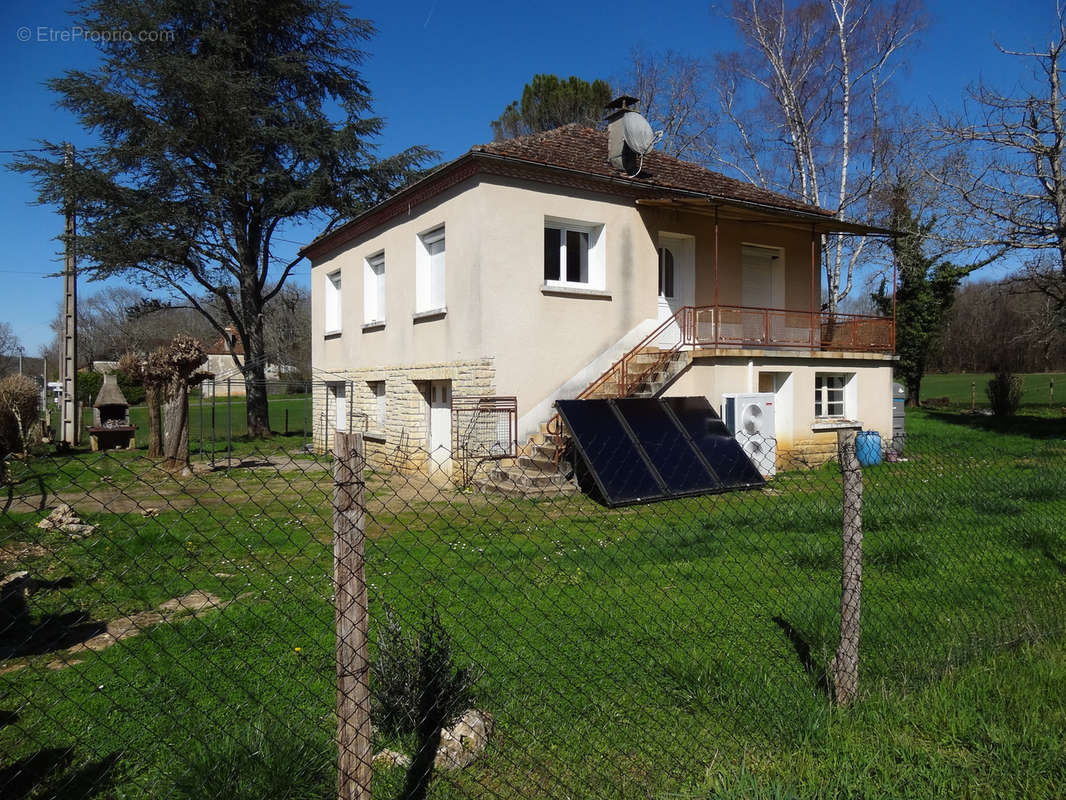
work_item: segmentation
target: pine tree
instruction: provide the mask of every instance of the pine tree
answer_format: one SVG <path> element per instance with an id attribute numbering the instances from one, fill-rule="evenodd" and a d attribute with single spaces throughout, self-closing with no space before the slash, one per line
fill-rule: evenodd
<path id="1" fill-rule="evenodd" d="M 576 123 L 590 127 L 600 127 L 604 113 L 604 108 L 611 98 L 611 88 L 605 81 L 597 79 L 590 83 L 575 76 L 563 80 L 552 74 L 536 74 L 530 82 L 524 86 L 521 98 L 510 103 L 499 118 L 490 123 L 496 140 L 500 140 L 552 129 L 570 123 Z"/>
<path id="2" fill-rule="evenodd" d="M 249 434 L 269 435 L 265 378 L 264 311 L 301 259 L 278 264 L 274 245 L 287 224 L 325 215 L 333 225 L 393 191 L 431 155 L 418 147 L 383 160 L 374 158 L 372 142 L 383 122 L 370 114 L 371 94 L 358 69 L 364 55 L 357 47 L 373 33 L 371 22 L 351 17 L 339 2 L 322 0 L 91 0 L 82 6 L 80 23 L 86 30 L 130 32 L 102 40 L 100 65 L 93 71 L 70 71 L 47 84 L 100 144 L 79 150 L 73 167 L 65 167 L 62 158 L 25 158 L 14 167 L 35 177 L 42 203 L 72 204 L 78 216 L 77 251 L 94 279 L 120 275 L 154 290 L 164 288 L 206 316 L 221 336 L 231 323 L 243 348 Z"/>

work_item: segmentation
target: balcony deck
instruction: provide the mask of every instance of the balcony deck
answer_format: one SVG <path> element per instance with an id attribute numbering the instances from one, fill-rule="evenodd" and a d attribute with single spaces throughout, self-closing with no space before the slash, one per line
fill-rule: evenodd
<path id="1" fill-rule="evenodd" d="M 682 344 L 702 349 L 781 349 L 893 354 L 895 347 L 895 333 L 893 319 L 861 315 L 719 305 L 683 308 L 678 316 L 683 330 Z"/>

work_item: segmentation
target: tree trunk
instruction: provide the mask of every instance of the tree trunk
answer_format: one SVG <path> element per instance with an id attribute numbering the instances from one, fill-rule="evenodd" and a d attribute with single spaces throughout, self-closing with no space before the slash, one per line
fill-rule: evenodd
<path id="1" fill-rule="evenodd" d="M 905 405 L 909 407 L 918 407 L 920 404 L 920 382 L 914 383 L 907 383 L 907 397 Z"/>
<path id="2" fill-rule="evenodd" d="M 162 416 L 162 394 L 161 389 L 157 384 L 145 383 L 145 400 L 147 408 L 148 426 L 148 457 L 153 458 L 163 457 Z"/>
<path id="3" fill-rule="evenodd" d="M 266 438 L 271 435 L 269 419 L 265 372 L 266 352 L 262 308 L 256 301 L 258 295 L 251 291 L 242 291 L 243 307 L 249 310 L 244 316 L 241 334 L 245 352 L 242 370 L 245 379 L 246 397 L 247 430 L 250 438 Z"/>
<path id="4" fill-rule="evenodd" d="M 167 391 L 166 408 L 164 418 L 164 455 L 163 468 L 176 471 L 187 469 L 189 465 L 188 431 L 188 388 L 185 378 L 179 378 L 172 381 Z"/>
<path id="5" fill-rule="evenodd" d="M 254 438 L 268 438 L 271 434 L 269 420 L 268 397 L 263 363 L 248 367 L 244 372 L 246 391 L 247 423 L 249 437 Z"/>

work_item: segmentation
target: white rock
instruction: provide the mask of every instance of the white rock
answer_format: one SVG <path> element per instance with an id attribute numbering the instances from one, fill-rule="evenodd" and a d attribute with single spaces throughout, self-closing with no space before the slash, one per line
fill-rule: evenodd
<path id="1" fill-rule="evenodd" d="M 393 750 L 385 749 L 374 755 L 373 760 L 373 764 L 387 767 L 396 767 L 405 769 L 409 767 L 411 763 L 411 758 L 403 753 Z"/>
<path id="2" fill-rule="evenodd" d="M 436 768 L 446 770 L 464 768 L 476 761 L 484 752 L 494 729 L 494 720 L 490 714 L 476 709 L 468 709 L 454 726 L 442 731 L 440 744 L 434 762 Z"/>

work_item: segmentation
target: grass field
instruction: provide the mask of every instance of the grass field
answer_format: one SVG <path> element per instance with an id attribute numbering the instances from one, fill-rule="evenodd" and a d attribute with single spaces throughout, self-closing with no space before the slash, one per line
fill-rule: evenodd
<path id="1" fill-rule="evenodd" d="M 202 447 L 205 452 L 226 452 L 227 442 L 240 446 L 247 437 L 247 407 L 244 397 L 203 398 L 192 396 L 189 405 L 189 439 L 191 453 L 198 455 Z M 312 433 L 312 412 L 310 395 L 298 394 L 270 395 L 268 402 L 268 412 L 271 431 L 284 437 L 298 437 L 302 443 L 310 438 Z M 146 447 L 148 426 L 147 409 L 143 405 L 130 407 L 130 422 L 136 426 L 135 443 L 137 447 Z M 83 429 L 92 424 L 92 410 L 87 408 L 83 413 Z M 58 412 L 53 410 L 52 423 L 54 430 L 58 425 Z M 276 449 L 284 449 L 293 439 L 284 439 Z M 83 441 L 88 441 L 88 434 L 83 432 Z"/>
<path id="2" fill-rule="evenodd" d="M 993 376 L 987 373 L 965 374 L 931 374 L 924 377 L 921 386 L 921 398 L 923 402 L 935 398 L 948 397 L 952 405 L 970 407 L 972 386 L 975 398 L 975 405 L 979 408 L 987 408 L 989 404 L 986 392 L 987 383 Z M 1023 375 L 1022 407 L 1052 407 L 1057 411 L 1066 405 L 1066 373 L 1033 373 Z"/>
<path id="3" fill-rule="evenodd" d="M 770 491 L 701 497 L 609 511 L 584 498 L 529 502 L 462 493 L 423 498 L 414 488 L 377 474 L 370 479 L 367 564 L 373 632 L 379 629 L 385 602 L 412 623 L 434 602 L 462 660 L 479 666 L 478 706 L 493 713 L 498 728 L 486 759 L 436 782 L 430 797 L 730 798 L 845 797 L 1059 797 L 1066 778 L 1063 599 L 1066 588 L 1066 426 L 1046 419 L 1036 439 L 1024 422 L 990 431 L 968 417 L 917 411 L 908 415 L 907 461 L 866 470 L 862 701 L 853 711 L 834 710 L 825 691 L 825 671 L 835 647 L 839 597 L 839 477 L 833 467 L 781 474 Z M 249 763 L 270 786 L 296 782 L 294 797 L 330 797 L 333 678 L 331 507 L 326 462 L 291 471 L 236 469 L 179 480 L 150 470 L 136 454 L 94 455 L 22 468 L 20 486 L 111 498 L 110 508 L 78 495 L 82 516 L 101 528 L 83 541 L 33 527 L 45 512 L 13 504 L 0 517 L 1 573 L 21 567 L 49 580 L 73 579 L 69 588 L 32 595 L 30 612 L 37 626 L 76 612 L 88 624 L 143 612 L 196 589 L 218 596 L 224 608 L 155 626 L 106 650 L 62 656 L 79 662 L 61 669 L 55 647 L 0 661 L 0 710 L 17 717 L 0 731 L 0 764 L 54 750 L 73 755 L 39 777 L 40 792 L 107 773 L 109 797 L 237 797 L 220 779 L 243 742 L 280 755 L 277 764 Z M 401 772 L 382 768 L 375 773 L 375 798 L 396 797 Z"/>

